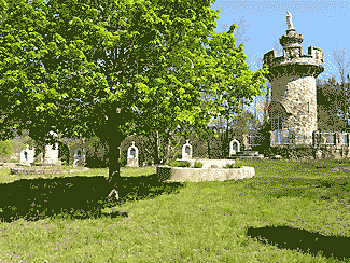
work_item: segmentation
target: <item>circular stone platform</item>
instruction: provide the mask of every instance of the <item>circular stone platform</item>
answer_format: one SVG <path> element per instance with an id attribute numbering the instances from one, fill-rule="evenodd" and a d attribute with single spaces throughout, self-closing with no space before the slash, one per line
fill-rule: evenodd
<path id="1" fill-rule="evenodd" d="M 187 181 L 195 182 L 204 181 L 218 181 L 235 180 L 247 178 L 251 178 L 255 175 L 255 171 L 254 167 L 250 167 L 244 166 L 240 168 L 195 168 L 179 167 L 161 166 L 157 166 L 156 171 L 158 180 L 163 182 L 166 181 L 178 181 L 182 182 Z"/>

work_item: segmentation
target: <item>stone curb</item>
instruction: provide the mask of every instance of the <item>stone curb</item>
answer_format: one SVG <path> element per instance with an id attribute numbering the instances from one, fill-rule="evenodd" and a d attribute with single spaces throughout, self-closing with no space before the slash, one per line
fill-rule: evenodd
<path id="1" fill-rule="evenodd" d="M 80 172 L 86 171 L 89 169 L 85 167 L 81 169 L 37 169 L 19 168 L 10 168 L 11 170 L 11 175 L 22 175 L 20 174 L 27 175 L 33 175 L 38 174 L 40 175 L 45 174 L 61 174 L 65 173 L 65 174 L 73 172 L 77 172 L 82 171 Z"/>

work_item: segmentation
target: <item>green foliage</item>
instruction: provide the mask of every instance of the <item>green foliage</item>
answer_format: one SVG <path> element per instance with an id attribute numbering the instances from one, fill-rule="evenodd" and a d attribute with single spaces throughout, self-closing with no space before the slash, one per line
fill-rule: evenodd
<path id="1" fill-rule="evenodd" d="M 231 164 L 226 164 L 225 168 L 240 168 L 245 165 L 244 164 L 244 163 L 240 161 L 235 161 L 235 163 L 230 165 Z"/>
<path id="2" fill-rule="evenodd" d="M 183 161 L 172 161 L 174 162 L 170 162 L 168 165 L 172 167 L 188 167 L 188 168 L 192 166 L 192 163 L 191 162 Z M 193 166 L 195 168 L 202 168 L 203 164 L 199 162 L 195 162 Z"/>
<path id="3" fill-rule="evenodd" d="M 2 158 L 6 157 L 4 158 L 9 158 L 13 152 L 14 151 L 14 147 L 13 146 L 9 140 L 4 140 L 6 141 L 1 141 L 0 144 L 0 157 Z"/>
<path id="4" fill-rule="evenodd" d="M 192 163 L 191 162 L 183 161 L 173 161 L 175 162 L 171 162 L 170 161 L 169 166 L 174 167 L 191 167 Z"/>
<path id="5" fill-rule="evenodd" d="M 42 166 L 41 162 L 37 161 L 34 161 L 33 165 L 34 163 L 34 166 Z"/>
<path id="6" fill-rule="evenodd" d="M 194 164 L 194 168 L 202 168 L 204 164 L 203 164 L 199 162 L 195 162 Z"/>
<path id="7" fill-rule="evenodd" d="M 5 118 L 0 123 L 1 137 L 5 138 L 11 134 L 11 129 L 30 130 L 29 136 L 36 141 L 44 141 L 50 129 L 66 138 L 92 137 L 97 136 L 109 145 L 109 164 L 114 166 L 115 150 L 127 136 L 149 134 L 156 131 L 163 135 L 177 129 L 184 135 L 189 125 L 199 134 L 204 130 L 207 136 L 216 134 L 207 126 L 213 117 L 222 116 L 229 117 L 240 111 L 237 106 L 238 99 L 243 98 L 246 104 L 260 94 L 266 82 L 263 76 L 268 73 L 266 66 L 254 73 L 246 62 L 247 57 L 243 52 L 243 44 L 237 47 L 233 33 L 237 26 L 231 25 L 229 32 L 215 33 L 217 11 L 210 10 L 211 1 L 191 3 L 187 1 L 169 8 L 161 7 L 155 2 L 121 0 L 117 1 L 100 1 L 98 5 L 89 2 L 78 0 L 69 9 L 67 4 L 38 1 L 31 3 L 21 0 L 10 3 L 0 11 L 3 19 L 0 24 L 0 55 L 1 61 L 0 92 L 0 110 Z M 54 144 L 59 140 L 49 135 L 49 143 Z M 208 96 L 209 100 L 200 100 L 202 91 Z M 79 99 L 83 102 L 76 101 L 71 98 Z"/>
<path id="8" fill-rule="evenodd" d="M 12 160 L 9 162 L 14 163 L 16 162 L 15 159 L 10 159 Z"/>

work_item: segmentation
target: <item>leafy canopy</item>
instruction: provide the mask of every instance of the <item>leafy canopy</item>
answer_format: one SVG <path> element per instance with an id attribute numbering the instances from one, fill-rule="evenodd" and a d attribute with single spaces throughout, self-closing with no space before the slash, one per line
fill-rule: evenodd
<path id="1" fill-rule="evenodd" d="M 161 1 L 152 2 L 143 0 L 97 1 L 50 1 L 34 0 L 30 4 L 26 1 L 14 1 L 2 2 L 0 30 L 0 92 L 0 109 L 4 117 L 0 125 L 3 139 L 8 137 L 12 128 L 19 130 L 30 129 L 30 138 L 43 141 L 50 129 L 66 138 L 92 137 L 96 135 L 104 141 L 120 143 L 128 134 L 146 134 L 153 130 L 163 131 L 179 129 L 186 134 L 184 127 L 189 124 L 198 131 L 210 131 L 208 124 L 211 118 L 218 115 L 231 116 L 240 111 L 236 106 L 239 98 L 244 98 L 248 101 L 259 94 L 266 81 L 262 78 L 267 72 L 266 68 L 253 73 L 244 60 L 243 45 L 236 47 L 233 33 L 235 24 L 225 33 L 215 33 L 217 12 L 208 9 L 213 0 Z M 200 100 L 203 92 L 213 100 Z M 56 143 L 57 137 L 49 136 L 51 143 Z"/>

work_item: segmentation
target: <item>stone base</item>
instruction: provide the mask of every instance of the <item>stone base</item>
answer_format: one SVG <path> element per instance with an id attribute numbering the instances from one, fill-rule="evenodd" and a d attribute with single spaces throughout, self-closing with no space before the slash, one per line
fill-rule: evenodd
<path id="1" fill-rule="evenodd" d="M 244 166 L 240 168 L 232 168 L 228 169 L 224 168 L 192 168 L 176 167 L 162 166 L 158 166 L 156 171 L 158 180 L 163 182 L 168 181 L 178 181 L 182 182 L 187 181 L 193 182 L 206 181 L 216 181 L 237 180 L 245 178 L 251 178 L 255 176 L 255 171 L 254 167 L 248 167 Z"/>
<path id="2" fill-rule="evenodd" d="M 34 175 L 53 174 L 70 174 L 73 172 L 81 172 L 86 171 L 89 169 L 85 167 L 81 169 L 42 169 L 36 168 L 38 169 L 22 168 L 11 168 L 11 175 Z"/>
<path id="3" fill-rule="evenodd" d="M 126 168 L 127 167 L 139 167 L 138 160 L 138 158 L 132 158 L 128 157 L 127 160 Z"/>
<path id="4" fill-rule="evenodd" d="M 132 164 L 129 163 L 125 166 L 128 167 L 139 167 L 139 165 L 135 163 L 130 163 Z"/>

